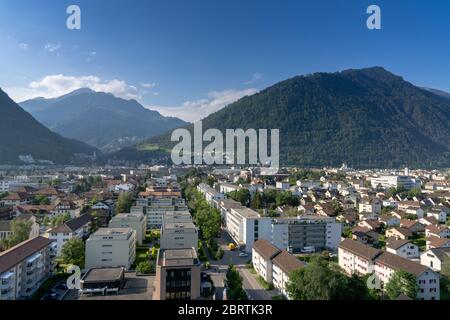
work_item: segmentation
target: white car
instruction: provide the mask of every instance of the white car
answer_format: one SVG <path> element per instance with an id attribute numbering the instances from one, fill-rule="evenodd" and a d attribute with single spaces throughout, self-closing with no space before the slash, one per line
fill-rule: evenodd
<path id="1" fill-rule="evenodd" d="M 239 253 L 239 257 L 248 257 L 248 253 L 244 252 L 240 252 L 242 253 Z"/>

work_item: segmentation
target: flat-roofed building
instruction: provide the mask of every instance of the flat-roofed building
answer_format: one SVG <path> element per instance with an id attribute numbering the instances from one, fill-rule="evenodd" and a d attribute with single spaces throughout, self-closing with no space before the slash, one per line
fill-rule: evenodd
<path id="1" fill-rule="evenodd" d="M 160 243 L 161 249 L 187 249 L 193 247 L 197 249 L 198 245 L 198 230 L 196 226 L 191 222 L 164 222 L 161 230 Z"/>
<path id="2" fill-rule="evenodd" d="M 255 211 L 248 208 L 242 207 L 240 208 L 231 208 L 229 212 L 227 212 L 225 219 L 226 230 L 236 243 L 248 252 L 251 252 L 254 241 L 261 239 L 270 239 L 271 217 L 262 217 Z"/>
<path id="3" fill-rule="evenodd" d="M 306 248 L 314 248 L 314 251 L 331 250 L 336 250 L 341 240 L 342 224 L 338 222 L 334 218 L 318 216 L 299 216 L 301 217 L 281 218 L 273 219 L 271 226 L 271 242 L 276 246 L 280 248 L 285 249 L 291 253 L 299 253 Z"/>
<path id="4" fill-rule="evenodd" d="M 136 241 L 138 244 L 142 244 L 144 240 L 146 235 L 147 225 L 146 217 L 144 214 L 120 213 L 115 216 L 110 220 L 109 225 L 110 228 L 132 228 L 136 233 Z"/>
<path id="5" fill-rule="evenodd" d="M 175 197 L 163 197 L 159 198 L 154 197 L 150 198 L 140 198 L 136 200 L 136 206 L 131 207 L 130 213 L 141 213 L 146 215 L 147 221 L 147 229 L 157 229 L 161 228 L 163 222 L 163 218 L 166 212 L 181 211 L 187 211 L 188 208 L 184 199 Z"/>
<path id="6" fill-rule="evenodd" d="M 135 261 L 136 253 L 136 232 L 131 228 L 101 228 L 87 239 L 86 244 L 86 260 L 85 265 L 86 269 L 110 267 L 124 267 L 128 270 Z"/>
<path id="7" fill-rule="evenodd" d="M 205 198 L 207 202 L 211 205 L 212 205 L 214 201 L 220 200 L 225 198 L 224 194 L 218 191 L 211 187 L 207 184 L 203 183 L 200 183 L 197 187 L 197 189 Z"/>
<path id="8" fill-rule="evenodd" d="M 80 287 L 79 294 L 91 294 L 100 293 L 104 294 L 113 293 L 117 293 L 124 287 L 125 283 L 125 268 L 121 267 L 115 268 L 94 268 L 88 270 L 80 281 Z"/>
<path id="9" fill-rule="evenodd" d="M 189 211 L 169 211 L 164 214 L 163 218 L 163 222 L 166 223 L 171 223 L 192 222 L 192 217 Z"/>
<path id="10" fill-rule="evenodd" d="M 54 269 L 55 248 L 53 245 L 54 241 L 43 237 L 37 237 L 23 242 L 1 253 L 0 254 L 0 300 L 8 300 L 25 299 L 31 297 L 38 289 L 45 279 L 51 275 Z"/>
<path id="11" fill-rule="evenodd" d="M 197 299 L 200 297 L 201 275 L 201 265 L 194 247 L 189 249 L 160 249 L 157 255 L 154 300 L 176 300 Z"/>

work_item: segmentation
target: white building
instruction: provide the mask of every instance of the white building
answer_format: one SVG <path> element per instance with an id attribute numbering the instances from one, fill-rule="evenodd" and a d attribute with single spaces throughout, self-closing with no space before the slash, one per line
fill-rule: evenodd
<path id="1" fill-rule="evenodd" d="M 402 257 L 404 258 L 411 259 L 418 259 L 419 257 L 419 247 L 411 242 L 410 240 L 404 240 L 400 239 L 398 240 L 394 238 L 389 238 L 386 247 L 386 251 Z"/>
<path id="2" fill-rule="evenodd" d="M 254 241 L 261 239 L 270 239 L 270 234 L 271 218 L 267 217 L 261 217 L 256 211 L 243 207 L 241 208 L 232 208 L 226 212 L 225 221 L 225 229 L 237 244 L 243 248 L 248 252 L 251 252 Z"/>
<path id="3" fill-rule="evenodd" d="M 187 211 L 188 209 L 184 199 L 176 197 L 168 197 L 160 198 L 153 197 L 149 198 L 145 198 L 137 199 L 136 206 L 132 207 L 130 211 L 132 213 L 142 213 L 146 215 L 147 221 L 147 229 L 160 229 L 162 225 L 164 216 L 166 212 L 181 211 Z"/>
<path id="4" fill-rule="evenodd" d="M 122 213 L 116 215 L 110 220 L 109 225 L 110 228 L 132 228 L 136 233 L 136 240 L 139 245 L 141 245 L 145 239 L 146 235 L 147 225 L 146 217 L 143 213 L 136 214 L 126 213 Z"/>
<path id="5" fill-rule="evenodd" d="M 284 250 L 273 258 L 273 282 L 274 288 L 278 289 L 284 296 L 290 299 L 289 295 L 287 292 L 286 287 L 290 280 L 290 276 L 292 272 L 301 268 L 305 266 L 299 259 Z"/>
<path id="6" fill-rule="evenodd" d="M 197 189 L 205 198 L 207 202 L 211 205 L 212 205 L 213 201 L 224 199 L 225 197 L 223 193 L 219 192 L 205 183 L 200 183 L 197 187 Z"/>
<path id="7" fill-rule="evenodd" d="M 422 300 L 440 300 L 440 275 L 429 268 L 420 264 L 388 252 L 384 252 L 375 259 L 375 273 L 382 283 L 387 284 L 394 273 L 399 270 L 402 270 L 414 275 L 418 285 L 417 299 Z"/>
<path id="8" fill-rule="evenodd" d="M 436 208 L 434 208 L 429 212 L 427 213 L 427 217 L 434 217 L 438 222 L 445 223 L 447 219 L 447 214 L 444 210 Z"/>
<path id="9" fill-rule="evenodd" d="M 254 242 L 252 252 L 252 263 L 255 270 L 267 283 L 272 283 L 273 269 L 272 259 L 282 251 L 268 241 L 269 240 L 261 239 Z"/>
<path id="10" fill-rule="evenodd" d="M 270 239 L 273 244 L 278 247 L 286 250 L 292 253 L 299 253 L 305 248 L 314 247 L 315 251 L 330 250 L 335 251 L 340 243 L 342 231 L 342 223 L 336 222 L 335 218 L 314 216 L 300 216 L 289 218 L 276 218 L 272 220 L 271 225 Z"/>
<path id="11" fill-rule="evenodd" d="M 198 230 L 196 226 L 191 222 L 184 222 L 178 223 L 164 222 L 161 231 L 160 243 L 161 249 L 181 249 L 198 248 Z"/>
<path id="12" fill-rule="evenodd" d="M 433 248 L 428 250 L 421 254 L 420 258 L 421 264 L 428 267 L 437 272 L 441 272 L 443 263 L 450 263 L 450 248 Z"/>
<path id="13" fill-rule="evenodd" d="M 135 261 L 136 253 L 136 232 L 130 228 L 101 228 L 87 239 L 86 244 L 86 254 L 85 269 L 109 267 L 124 267 L 128 270 Z"/>
<path id="14" fill-rule="evenodd" d="M 8 300 L 25 299 L 31 297 L 45 280 L 52 274 L 54 266 L 53 261 L 55 256 L 54 249 L 52 245 L 53 241 L 43 237 L 37 237 L 21 243 L 0 254 L 0 300 Z"/>
<path id="15" fill-rule="evenodd" d="M 402 185 L 407 191 L 414 188 L 421 188 L 421 181 L 408 176 L 381 176 L 379 177 L 375 177 L 371 178 L 371 182 L 372 188 L 378 188 L 380 185 L 384 189 L 388 189 L 392 187 L 397 188 Z"/>
<path id="16" fill-rule="evenodd" d="M 432 270 L 418 263 L 389 252 L 384 252 L 353 240 L 346 239 L 339 245 L 339 255 L 338 259 L 340 267 L 344 269 L 349 275 L 354 274 L 364 275 L 374 273 L 379 280 L 385 285 L 389 282 L 395 271 L 402 270 L 415 276 L 419 289 L 417 295 L 417 299 L 428 300 L 440 300 L 440 279 L 438 274 Z"/>
<path id="17" fill-rule="evenodd" d="M 91 214 L 86 213 L 77 218 L 68 221 L 64 223 L 59 226 L 52 229 L 47 232 L 46 237 L 55 242 L 57 255 L 60 256 L 63 247 L 66 242 L 73 238 L 83 239 L 89 235 L 89 229 L 91 224 L 92 218 Z"/>

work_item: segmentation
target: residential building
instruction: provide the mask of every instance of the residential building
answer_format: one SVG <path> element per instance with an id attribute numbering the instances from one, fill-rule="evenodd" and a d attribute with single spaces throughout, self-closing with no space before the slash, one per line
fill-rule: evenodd
<path id="1" fill-rule="evenodd" d="M 384 252 L 378 256 L 375 261 L 375 273 L 383 284 L 387 284 L 395 272 L 399 270 L 405 271 L 415 276 L 418 287 L 417 299 L 422 300 L 440 300 L 440 275 L 429 268 L 420 264 L 388 252 Z"/>
<path id="2" fill-rule="evenodd" d="M 92 220 L 92 216 L 88 213 L 87 213 L 77 217 L 79 218 L 72 219 L 50 230 L 46 233 L 46 237 L 51 240 L 55 241 L 57 255 L 60 256 L 63 247 L 66 242 L 73 238 L 83 239 L 89 235 L 90 228 Z"/>
<path id="3" fill-rule="evenodd" d="M 369 274 L 374 272 L 374 260 L 382 251 L 369 246 L 359 242 L 348 239 L 346 239 L 339 244 L 338 253 L 338 257 L 339 265 L 348 275 L 355 274 L 362 275 Z"/>
<path id="4" fill-rule="evenodd" d="M 124 267 L 128 270 L 135 261 L 136 253 L 136 232 L 130 228 L 101 228 L 87 239 L 86 244 L 86 256 L 85 269 L 111 267 Z"/>
<path id="5" fill-rule="evenodd" d="M 156 272 L 154 300 L 192 300 L 200 298 L 201 273 L 201 265 L 194 247 L 189 249 L 160 249 L 158 253 L 156 265 Z"/>
<path id="6" fill-rule="evenodd" d="M 140 246 L 145 239 L 146 235 L 147 225 L 146 216 L 141 213 L 137 214 L 125 213 L 121 213 L 112 217 L 109 223 L 109 228 L 129 228 L 133 229 L 136 233 L 136 241 Z"/>
<path id="7" fill-rule="evenodd" d="M 425 228 L 425 233 L 426 237 L 435 236 L 433 237 L 444 238 L 450 238 L 450 228 L 446 226 L 440 225 L 430 225 Z"/>
<path id="8" fill-rule="evenodd" d="M 223 193 L 219 192 L 207 184 L 203 183 L 200 183 L 197 187 L 197 189 L 205 198 L 207 202 L 211 205 L 212 205 L 213 201 L 224 199 L 225 197 Z"/>
<path id="9" fill-rule="evenodd" d="M 393 237 L 397 239 L 403 239 L 403 240 L 411 238 L 413 235 L 413 234 L 409 229 L 400 227 L 395 227 L 388 229 L 385 234 L 387 239 Z"/>
<path id="10" fill-rule="evenodd" d="M 226 230 L 236 243 L 248 252 L 251 252 L 254 241 L 261 239 L 270 239 L 270 234 L 271 218 L 267 217 L 262 217 L 255 211 L 251 209 L 242 207 L 243 208 L 231 208 L 229 212 L 227 212 L 225 219 L 225 226 Z"/>
<path id="11" fill-rule="evenodd" d="M 314 251 L 329 250 L 336 250 L 340 241 L 342 232 L 342 224 L 337 222 L 335 218 L 315 216 L 301 216 L 290 218 L 274 218 L 271 223 L 270 238 L 265 238 L 270 240 L 274 245 L 280 248 L 285 249 L 291 253 L 300 253 L 305 247 L 314 247 Z"/>
<path id="12" fill-rule="evenodd" d="M 274 288 L 278 289 L 284 296 L 290 299 L 289 295 L 286 288 L 290 280 L 290 276 L 293 271 L 303 268 L 306 265 L 296 257 L 284 250 L 283 250 L 273 258 L 273 276 L 272 276 Z"/>
<path id="13" fill-rule="evenodd" d="M 52 245 L 53 241 L 43 237 L 37 237 L 21 243 L 0 254 L 0 300 L 13 300 L 30 298 L 37 290 L 40 286 L 53 272 L 54 247 Z"/>
<path id="14" fill-rule="evenodd" d="M 255 270 L 267 283 L 272 283 L 273 277 L 272 259 L 282 251 L 268 241 L 269 240 L 262 239 L 256 240 L 253 245 L 252 256 L 252 263 Z"/>
<path id="15" fill-rule="evenodd" d="M 380 199 L 373 197 L 363 197 L 360 203 L 359 202 L 358 212 L 360 213 L 364 213 L 379 214 L 381 211 L 382 206 L 381 201 Z"/>
<path id="16" fill-rule="evenodd" d="M 147 221 L 147 229 L 160 229 L 162 225 L 163 221 L 163 217 L 166 212 L 181 211 L 187 211 L 188 209 L 184 199 L 175 197 L 162 197 L 160 198 L 153 197 L 149 198 L 140 198 L 136 200 L 136 206 L 132 207 L 130 213 L 141 213 L 146 215 Z"/>
<path id="17" fill-rule="evenodd" d="M 28 221 L 31 227 L 29 237 L 29 239 L 31 239 L 39 236 L 39 230 L 40 228 L 35 216 L 31 214 L 22 214 L 15 219 L 17 220 L 23 220 Z M 4 239 L 10 237 L 14 235 L 14 233 L 12 229 L 12 224 L 14 220 L 0 220 L 0 239 Z"/>
<path id="18" fill-rule="evenodd" d="M 178 222 L 174 223 L 170 222 L 164 222 L 161 230 L 160 243 L 161 249 L 186 249 L 193 248 L 197 249 L 198 245 L 198 230 L 196 226 L 191 222 Z"/>
<path id="19" fill-rule="evenodd" d="M 433 248 L 426 251 L 420 255 L 420 260 L 421 264 L 428 267 L 437 272 L 440 272 L 444 263 L 449 263 L 450 265 L 450 247 L 446 247 L 448 248 Z"/>
<path id="20" fill-rule="evenodd" d="M 386 251 L 408 259 L 418 259 L 419 257 L 419 247 L 411 242 L 410 240 L 404 240 L 400 239 L 398 240 L 394 238 L 390 238 L 387 243 L 386 246 Z"/>

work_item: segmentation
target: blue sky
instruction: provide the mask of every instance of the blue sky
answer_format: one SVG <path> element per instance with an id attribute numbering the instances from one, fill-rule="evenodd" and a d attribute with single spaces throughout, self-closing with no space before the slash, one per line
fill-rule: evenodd
<path id="1" fill-rule="evenodd" d="M 0 86 L 18 101 L 37 96 L 53 97 L 81 86 L 89 86 L 95 90 L 108 91 L 126 98 L 135 98 L 148 107 L 189 120 L 198 119 L 247 94 L 253 93 L 277 82 L 296 75 L 320 71 L 333 71 L 380 65 L 416 84 L 450 91 L 450 2 L 446 0 L 422 1 L 417 0 L 375 1 L 356 0 L 338 1 L 191 0 L 187 1 L 163 0 L 102 1 L 98 0 L 77 1 L 53 0 L 1 0 L 0 8 Z M 380 5 L 382 12 L 382 30 L 372 32 L 366 28 L 366 8 L 372 4 Z M 71 4 L 80 5 L 82 13 L 82 30 L 71 31 L 66 28 L 66 7 Z"/>

